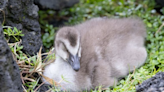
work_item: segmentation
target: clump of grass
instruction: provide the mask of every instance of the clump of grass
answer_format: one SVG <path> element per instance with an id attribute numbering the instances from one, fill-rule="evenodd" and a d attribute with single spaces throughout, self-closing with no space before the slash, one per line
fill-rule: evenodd
<path id="1" fill-rule="evenodd" d="M 42 60 L 42 56 L 44 55 L 48 55 L 50 53 L 41 53 L 41 49 L 43 48 L 40 48 L 40 50 L 37 55 L 33 56 L 26 55 L 26 54 L 21 51 L 23 48 L 23 46 L 21 46 L 21 36 L 23 36 L 25 35 L 21 33 L 23 32 L 21 31 L 14 27 L 14 28 L 7 26 L 3 26 L 3 30 L 4 30 L 5 37 L 12 52 L 14 60 L 16 61 L 20 69 L 21 77 L 22 83 L 23 83 L 22 87 L 23 87 L 25 92 L 35 92 L 38 88 L 40 84 L 39 83 L 40 79 L 41 80 L 42 71 L 43 67 L 48 63 L 43 62 L 43 63 L 41 62 L 45 60 Z M 15 38 L 15 42 L 9 43 L 9 41 L 11 37 Z M 52 57 L 52 54 L 50 59 L 53 59 L 54 57 L 54 53 Z"/>
<path id="2" fill-rule="evenodd" d="M 46 24 L 45 27 L 45 32 L 43 36 L 42 34 L 42 38 L 43 46 L 47 49 L 49 49 L 53 46 L 55 34 L 55 30 L 57 30 L 57 28 L 52 26 L 53 25 Z"/>

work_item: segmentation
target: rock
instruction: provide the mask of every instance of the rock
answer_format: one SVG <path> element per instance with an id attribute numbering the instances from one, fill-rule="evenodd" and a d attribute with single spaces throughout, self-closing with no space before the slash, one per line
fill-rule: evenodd
<path id="1" fill-rule="evenodd" d="M 164 11 L 161 11 L 161 10 L 164 6 L 164 0 L 155 0 L 155 7 L 154 7 L 157 12 L 162 15 L 164 14 Z"/>
<path id="2" fill-rule="evenodd" d="M 5 25 L 13 27 L 17 27 L 17 29 L 22 30 L 22 33 L 26 36 L 22 37 L 22 40 L 23 50 L 26 54 L 30 55 L 33 55 L 37 53 L 42 45 L 41 35 L 41 31 L 40 26 L 38 20 L 38 13 L 37 13 L 39 9 L 36 5 L 33 4 L 33 0 L 0 0 L 0 4 L 2 4 L 0 8 L 5 12 Z M 0 21 L 2 21 L 4 20 L 3 15 L 3 13 L 0 13 Z"/>
<path id="3" fill-rule="evenodd" d="M 160 7 L 164 7 L 164 0 L 155 0 L 156 4 Z"/>
<path id="4" fill-rule="evenodd" d="M 22 37 L 23 41 L 22 39 L 22 43 L 24 47 L 22 48 L 27 52 L 25 53 L 30 53 L 30 55 L 32 55 L 37 54 L 34 52 L 38 52 L 39 49 L 37 44 L 38 44 L 42 43 L 38 40 L 40 40 L 40 38 L 36 38 L 36 34 L 37 36 L 36 32 L 30 32 L 26 33 L 26 35 Z"/>
<path id="5" fill-rule="evenodd" d="M 19 68 L 15 61 L 13 59 L 12 54 L 9 47 L 8 47 L 7 43 L 4 38 L 3 31 L 0 23 L 0 92 L 23 92 L 22 83 L 21 84 L 20 73 Z"/>
<path id="6" fill-rule="evenodd" d="M 36 91 L 41 92 L 45 92 L 49 90 L 51 87 L 52 89 L 52 86 L 48 84 L 44 84 Z"/>
<path id="7" fill-rule="evenodd" d="M 164 90 L 164 72 L 158 72 L 156 75 L 151 78 L 150 78 L 146 80 L 141 84 L 136 86 L 136 92 L 163 92 Z"/>
<path id="8" fill-rule="evenodd" d="M 34 0 L 34 3 L 39 6 L 40 9 L 47 9 L 60 10 L 64 8 L 70 7 L 79 2 L 79 0 Z"/>

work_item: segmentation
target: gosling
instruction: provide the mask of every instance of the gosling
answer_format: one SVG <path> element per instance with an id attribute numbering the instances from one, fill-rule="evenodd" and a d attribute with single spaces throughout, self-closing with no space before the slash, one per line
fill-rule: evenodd
<path id="1" fill-rule="evenodd" d="M 117 82 L 118 78 L 126 76 L 130 72 L 144 64 L 145 60 L 146 60 L 147 54 L 144 44 L 145 39 L 146 35 L 146 30 L 144 25 L 140 18 L 127 18 L 117 19 L 103 18 L 97 17 L 99 18 L 94 18 L 80 24 L 73 26 L 69 26 L 63 27 L 57 32 L 55 40 L 55 48 L 56 60 L 45 68 L 43 75 L 54 80 L 55 81 L 60 83 L 59 89 L 68 91 L 73 92 L 79 92 L 79 91 L 95 89 L 96 87 L 101 86 L 105 88 L 115 85 Z M 42 79 L 48 84 L 50 84 L 44 78 Z"/>

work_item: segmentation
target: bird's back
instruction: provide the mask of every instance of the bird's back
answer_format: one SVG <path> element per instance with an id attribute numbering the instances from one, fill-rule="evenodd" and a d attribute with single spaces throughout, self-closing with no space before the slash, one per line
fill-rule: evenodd
<path id="1" fill-rule="evenodd" d="M 126 46 L 130 41 L 130 44 L 135 44 L 138 46 L 144 46 L 144 40 L 146 36 L 146 31 L 143 23 L 140 19 L 136 18 L 129 18 L 117 19 L 99 18 L 94 18 L 92 19 L 87 21 L 83 23 L 76 26 L 75 27 L 79 30 L 81 37 L 81 43 L 83 51 L 82 53 L 85 53 L 85 56 L 88 56 L 91 53 L 93 53 L 98 50 L 98 52 L 101 52 L 101 54 L 110 53 L 115 52 L 112 50 L 117 50 L 118 53 L 119 49 L 121 50 L 126 47 Z M 87 53 L 88 55 L 86 55 Z"/>
<path id="2" fill-rule="evenodd" d="M 135 60 L 127 61 L 130 60 L 125 58 L 129 58 L 133 59 L 129 54 L 127 54 L 129 51 L 130 54 L 134 52 L 130 52 L 132 46 L 132 50 L 136 45 L 137 49 L 139 47 L 144 47 L 144 39 L 145 39 L 146 35 L 146 31 L 143 23 L 140 19 L 136 18 L 128 18 L 118 19 L 98 18 L 94 18 L 92 19 L 87 21 L 81 24 L 75 26 L 80 33 L 81 37 L 82 57 L 80 61 L 81 63 L 81 70 L 78 72 L 85 72 L 91 76 L 91 77 L 95 76 L 93 73 L 97 67 L 104 67 L 104 70 L 108 71 L 112 71 L 114 72 L 101 73 L 104 74 L 108 77 L 109 76 L 119 77 L 126 74 L 128 70 L 124 68 L 129 66 L 127 64 L 128 64 L 135 62 L 136 58 L 134 57 Z M 144 49 L 144 57 L 142 60 L 141 64 L 139 62 L 139 67 L 145 61 L 146 52 L 145 51 L 145 47 Z M 134 67 L 138 67 L 138 66 L 134 64 L 130 68 L 134 66 Z M 125 72 L 120 72 L 120 70 L 125 70 Z M 138 55 L 134 54 L 131 56 L 136 56 Z"/>

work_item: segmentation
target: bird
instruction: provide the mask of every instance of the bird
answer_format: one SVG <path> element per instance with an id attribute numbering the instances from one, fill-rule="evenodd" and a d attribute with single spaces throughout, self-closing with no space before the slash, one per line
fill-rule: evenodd
<path id="1" fill-rule="evenodd" d="M 95 17 L 97 18 L 92 18 L 84 22 L 74 25 L 61 27 L 56 34 L 54 43 L 56 59 L 50 64 L 46 66 L 44 70 L 43 75 L 57 82 L 60 82 L 60 86 L 57 87 L 62 91 L 77 92 L 86 90 L 88 91 L 97 87 L 101 86 L 103 88 L 107 88 L 116 85 L 120 77 L 125 77 L 129 72 L 133 71 L 141 66 L 145 63 L 147 57 L 147 53 L 145 45 L 146 31 L 145 25 L 141 19 L 137 17 L 123 18 L 113 18 Z M 48 84 L 51 84 L 48 82 L 43 77 L 43 81 Z"/>

